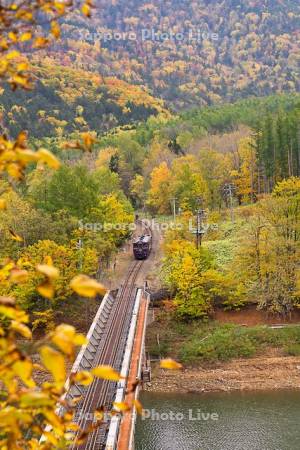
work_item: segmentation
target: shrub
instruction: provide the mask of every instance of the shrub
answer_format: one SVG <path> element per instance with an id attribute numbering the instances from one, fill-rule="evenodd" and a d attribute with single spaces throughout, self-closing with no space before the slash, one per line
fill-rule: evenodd
<path id="1" fill-rule="evenodd" d="M 180 357 L 183 362 L 198 362 L 205 361 L 209 362 L 226 361 L 235 358 L 252 357 L 261 350 L 270 347 L 283 348 L 286 354 L 297 356 L 300 355 L 300 326 L 291 326 L 280 329 L 272 329 L 266 326 L 249 327 L 245 327 L 229 324 L 221 325 L 217 323 L 212 323 L 208 325 L 202 325 L 188 337 L 183 345 L 180 353 Z"/>
<path id="2" fill-rule="evenodd" d="M 300 345 L 299 343 L 295 343 L 290 345 L 286 347 L 285 346 L 284 353 L 290 356 L 300 356 Z"/>

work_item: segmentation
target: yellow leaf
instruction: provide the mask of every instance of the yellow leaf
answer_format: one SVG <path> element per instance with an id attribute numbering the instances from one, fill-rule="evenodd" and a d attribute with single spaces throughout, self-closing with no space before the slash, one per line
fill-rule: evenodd
<path id="1" fill-rule="evenodd" d="M 57 448 L 58 446 L 59 441 L 58 440 L 55 436 L 52 431 L 48 432 L 49 431 L 45 431 L 44 430 L 43 435 L 51 445 L 55 447 L 53 448 Z"/>
<path id="2" fill-rule="evenodd" d="M 106 291 L 105 287 L 94 279 L 91 278 L 85 275 L 79 275 L 75 277 L 74 277 L 70 284 L 70 286 L 77 294 L 82 296 L 85 297 L 92 298 L 96 296 L 97 294 L 101 294 L 104 295 Z"/>
<path id="3" fill-rule="evenodd" d="M 15 75 L 9 80 L 11 84 L 12 83 L 15 83 L 13 84 L 19 85 L 27 89 L 29 89 L 31 86 L 27 77 L 19 75 Z"/>
<path id="4" fill-rule="evenodd" d="M 19 433 L 19 426 L 18 422 L 25 424 L 28 424 L 33 421 L 30 417 L 30 415 L 12 406 L 1 407 L 3 408 L 0 411 L 0 422 L 2 426 L 9 427 L 12 435 L 15 433 Z M 2 444 L 8 444 L 4 437 L 3 433 L 1 433 L 1 438 L 0 442 L 1 446 L 1 450 L 8 450 L 8 448 L 14 450 L 21 450 L 19 446 L 12 442 L 9 446 Z M 18 439 L 22 436 L 18 434 Z M 16 435 L 13 436 L 16 437 Z"/>
<path id="5" fill-rule="evenodd" d="M 30 32 L 26 32 L 22 34 L 19 39 L 20 42 L 24 42 L 28 41 L 32 39 L 32 33 Z"/>
<path id="6" fill-rule="evenodd" d="M 52 265 L 44 264 L 40 264 L 36 266 L 36 270 L 40 273 L 44 275 L 48 278 L 52 280 L 53 279 L 57 279 L 59 276 L 59 270 L 53 266 Z"/>
<path id="7" fill-rule="evenodd" d="M 28 273 L 26 270 L 15 268 L 13 268 L 10 273 L 10 281 L 11 281 L 15 283 L 21 283 L 27 281 L 28 277 Z"/>
<path id="8" fill-rule="evenodd" d="M 54 406 L 55 402 L 55 401 L 50 398 L 48 394 L 43 392 L 37 391 L 33 391 L 28 393 L 23 394 L 20 398 L 20 406 L 23 407 L 29 407 L 27 408 L 37 407 Z"/>
<path id="9" fill-rule="evenodd" d="M 97 421 L 100 422 L 98 421 L 103 421 L 105 416 L 105 412 L 103 407 L 101 407 L 99 408 L 94 411 L 94 415 Z"/>
<path id="10" fill-rule="evenodd" d="M 16 43 L 18 41 L 18 37 L 16 33 L 13 32 L 9 32 L 8 35 L 9 38 L 12 42 Z"/>
<path id="11" fill-rule="evenodd" d="M 6 55 L 6 59 L 9 60 L 9 61 L 20 57 L 20 53 L 18 51 L 14 50 L 12 51 Z"/>
<path id="12" fill-rule="evenodd" d="M 91 10 L 89 5 L 85 4 L 83 5 L 81 10 L 83 14 L 87 17 L 91 17 Z"/>
<path id="13" fill-rule="evenodd" d="M 134 400 L 134 402 L 133 402 L 135 407 L 138 414 L 142 415 L 143 411 L 143 407 L 140 401 L 138 400 Z"/>
<path id="14" fill-rule="evenodd" d="M 10 281 L 14 283 L 23 283 L 27 281 L 28 279 L 28 272 L 25 270 L 17 269 L 13 269 L 11 272 L 10 277 Z"/>
<path id="15" fill-rule="evenodd" d="M 95 143 L 96 139 L 89 133 L 82 133 L 82 135 L 83 143 L 85 147 L 89 152 L 91 149 L 93 144 Z"/>
<path id="16" fill-rule="evenodd" d="M 32 338 L 32 334 L 30 329 L 25 325 L 16 321 L 12 321 L 11 326 L 11 327 L 13 330 L 18 332 L 19 334 L 28 339 L 30 339 Z"/>
<path id="17" fill-rule="evenodd" d="M 30 150 L 18 150 L 16 153 L 19 160 L 25 163 L 36 162 L 38 159 L 37 154 L 34 152 Z"/>
<path id="18" fill-rule="evenodd" d="M 33 366 L 34 370 L 37 370 L 42 372 L 46 372 L 46 369 L 44 367 L 37 363 L 34 363 Z"/>
<path id="19" fill-rule="evenodd" d="M 69 424 L 68 425 L 68 430 L 73 431 L 77 431 L 81 428 L 77 425 L 79 424 L 71 423 Z M 69 421 L 70 420 L 71 420 L 73 416 L 72 413 L 69 412 L 64 415 L 64 419 Z M 74 437 L 74 435 L 70 436 L 73 437 Z"/>
<path id="20" fill-rule="evenodd" d="M 56 21 L 52 21 L 51 24 L 51 32 L 53 36 L 57 39 L 60 37 L 61 33 L 60 27 Z"/>
<path id="21" fill-rule="evenodd" d="M 53 285 L 52 284 L 49 280 L 46 280 L 37 287 L 37 292 L 38 290 L 39 294 L 48 299 L 52 299 L 53 298 L 55 294 L 55 290 Z"/>
<path id="22" fill-rule="evenodd" d="M 19 242 L 23 242 L 23 238 L 16 234 L 13 230 L 9 229 L 9 232 L 11 236 L 11 239 L 16 241 Z"/>
<path id="23" fill-rule="evenodd" d="M 86 338 L 80 334 L 76 334 L 75 327 L 65 324 L 60 324 L 55 330 L 52 336 L 52 342 L 61 350 L 66 354 L 71 355 L 74 353 L 74 347 L 78 345 L 82 345 L 86 343 Z"/>
<path id="24" fill-rule="evenodd" d="M 57 351 L 48 346 L 43 346 L 40 350 L 41 360 L 44 365 L 52 374 L 55 381 L 61 388 L 65 382 L 66 374 L 65 360 L 63 355 Z"/>
<path id="25" fill-rule="evenodd" d="M 57 158 L 49 151 L 46 149 L 45 149 L 42 148 L 37 151 L 37 156 L 39 160 L 40 161 L 47 164 L 50 168 L 57 169 L 59 168 L 61 164 Z"/>
<path id="26" fill-rule="evenodd" d="M 59 428 L 61 428 L 62 424 L 62 420 L 54 411 L 46 410 L 48 411 L 43 411 L 43 413 L 47 420 L 47 422 L 55 428 L 57 433 Z M 51 434 L 53 434 L 52 432 Z"/>
<path id="27" fill-rule="evenodd" d="M 6 305 L 2 303 L 3 299 L 1 296 L 0 301 L 0 313 L 9 318 L 15 320 L 19 322 L 28 323 L 29 319 L 27 314 L 22 310 L 20 310 L 15 307 L 10 306 L 9 303 Z M 14 300 L 9 298 L 7 299 L 5 297 L 5 300 L 11 300 L 13 301 Z"/>
<path id="28" fill-rule="evenodd" d="M 177 370 L 182 369 L 182 365 L 174 360 L 170 358 L 169 359 L 165 359 L 161 360 L 160 364 L 160 368 L 164 369 L 173 370 Z"/>
<path id="29" fill-rule="evenodd" d="M 31 12 L 21 9 L 20 10 L 16 12 L 16 18 L 21 18 L 22 20 L 27 21 L 29 22 L 33 20 L 33 14 Z"/>
<path id="30" fill-rule="evenodd" d="M 114 402 L 113 405 L 116 410 L 122 412 L 126 412 L 130 410 L 131 409 L 129 405 L 125 402 Z"/>
<path id="31" fill-rule="evenodd" d="M 53 260 L 51 256 L 50 255 L 46 255 L 48 256 L 45 256 L 44 261 L 44 263 L 48 265 L 53 266 Z"/>
<path id="32" fill-rule="evenodd" d="M 6 61 L 2 58 L 0 58 L 0 74 L 4 74 L 7 70 L 8 69 L 8 65 L 7 61 Z"/>
<path id="33" fill-rule="evenodd" d="M 13 270 L 15 267 L 15 263 L 9 259 L 7 259 L 4 263 L 6 264 L 1 268 L 1 272 L 3 271 L 8 275 L 12 269 Z"/>
<path id="34" fill-rule="evenodd" d="M 7 207 L 7 203 L 5 199 L 0 199 L 0 210 L 5 210 Z"/>
<path id="35" fill-rule="evenodd" d="M 11 319 L 14 319 L 16 316 L 16 312 L 15 308 L 14 308 L 10 306 L 3 306 L 1 303 L 0 305 L 0 314 L 1 314 Z"/>
<path id="36" fill-rule="evenodd" d="M 17 146 L 22 148 L 26 148 L 27 138 L 28 140 L 28 134 L 27 132 L 23 130 L 18 135 L 16 140 L 16 144 Z"/>
<path id="37" fill-rule="evenodd" d="M 24 149 L 26 148 L 27 138 L 28 140 L 28 135 L 26 131 L 21 131 L 18 135 L 15 145 L 17 147 L 19 147 Z"/>
<path id="38" fill-rule="evenodd" d="M 61 2 L 56 1 L 55 3 L 54 1 L 54 6 L 58 13 L 61 15 L 65 13 L 65 4 Z"/>
<path id="39" fill-rule="evenodd" d="M 17 69 L 19 72 L 26 71 L 30 68 L 29 67 L 28 63 L 24 62 L 21 63 L 20 63 L 17 65 Z"/>
<path id="40" fill-rule="evenodd" d="M 102 365 L 104 366 L 99 366 L 93 369 L 92 370 L 92 374 L 98 378 L 99 378 L 112 381 L 119 381 L 121 378 L 120 374 L 111 367 L 112 366 Z"/>
<path id="41" fill-rule="evenodd" d="M 0 38 L 0 48 L 3 50 L 8 50 L 9 47 L 6 39 L 2 38 Z"/>
<path id="42" fill-rule="evenodd" d="M 91 384 L 93 380 L 93 377 L 91 373 L 87 371 L 82 371 L 71 375 L 71 377 L 70 377 L 73 382 L 86 386 Z"/>
<path id="43" fill-rule="evenodd" d="M 66 142 L 62 144 L 62 148 L 65 149 L 81 149 L 81 145 L 79 141 L 75 141 L 77 142 Z"/>
<path id="44" fill-rule="evenodd" d="M 43 37 L 38 37 L 35 39 L 34 46 L 36 48 L 43 48 L 48 44 L 49 40 Z"/>
<path id="45" fill-rule="evenodd" d="M 19 165 L 14 163 L 10 164 L 9 164 L 7 168 L 7 173 L 13 178 L 18 179 L 16 180 L 22 179 L 23 175 L 22 171 Z"/>
<path id="46" fill-rule="evenodd" d="M 84 335 L 79 333 L 80 334 L 75 334 L 74 339 L 74 344 L 77 346 L 81 346 L 87 344 L 87 339 Z"/>
<path id="47" fill-rule="evenodd" d="M 12 367 L 15 374 L 21 378 L 21 380 L 25 383 L 27 387 L 33 388 L 35 387 L 35 383 L 33 379 L 32 378 L 33 366 L 31 361 L 27 359 L 23 360 L 20 360 L 14 363 Z"/>

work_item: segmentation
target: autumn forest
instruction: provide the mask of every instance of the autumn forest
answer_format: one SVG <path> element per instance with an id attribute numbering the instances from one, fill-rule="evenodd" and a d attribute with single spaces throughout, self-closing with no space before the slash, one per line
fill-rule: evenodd
<path id="1" fill-rule="evenodd" d="M 70 410 L 62 418 L 55 415 L 56 404 L 62 401 L 67 373 L 108 287 L 104 283 L 119 264 L 120 256 L 132 238 L 132 226 L 137 215 L 164 225 L 159 232 L 161 259 L 151 274 L 154 297 L 158 292 L 157 321 L 150 330 L 149 353 L 154 357 L 169 357 L 193 364 L 254 356 L 257 352 L 276 347 L 282 356 L 300 356 L 300 332 L 295 326 L 287 336 L 275 337 L 265 328 L 249 328 L 250 335 L 239 340 L 217 318 L 242 313 L 246 321 L 248 311 L 264 318 L 293 323 L 299 321 L 300 295 L 300 159 L 299 28 L 300 6 L 297 0 L 267 0 L 242 2 L 237 0 L 154 1 L 144 2 L 138 0 L 61 2 L 47 0 L 31 2 L 27 0 L 0 6 L 0 171 L 0 448 L 6 450 L 68 448 L 68 436 L 73 425 Z M 182 346 L 179 352 L 162 332 L 161 345 L 151 340 L 161 327 L 170 328 Z M 92 382 L 93 375 L 79 372 L 73 376 L 87 385 Z M 202 343 L 205 327 L 210 327 L 211 344 Z M 45 443 L 38 441 L 49 423 L 55 433 L 45 433 Z M 36 371 L 46 371 L 50 380 L 33 376 Z M 118 380 L 115 374 L 105 373 L 104 378 Z M 227 338 L 233 352 L 226 355 Z"/>

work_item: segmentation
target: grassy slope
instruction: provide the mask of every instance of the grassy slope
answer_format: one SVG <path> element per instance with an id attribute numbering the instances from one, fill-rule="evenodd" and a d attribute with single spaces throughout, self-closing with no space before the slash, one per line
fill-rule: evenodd
<path id="1" fill-rule="evenodd" d="M 198 364 L 215 362 L 220 361 L 227 361 L 236 358 L 247 358 L 263 354 L 267 355 L 270 348 L 277 349 L 278 353 L 284 356 L 300 356 L 300 326 L 295 325 L 280 329 L 273 329 L 266 326 L 244 327 L 232 324 L 222 324 L 217 322 L 203 323 L 198 322 L 190 323 L 180 323 L 169 319 L 165 316 L 161 315 L 160 319 L 149 327 L 147 344 L 149 352 L 153 356 L 168 356 L 179 360 L 185 363 Z M 157 338 L 159 335 L 159 345 Z"/>

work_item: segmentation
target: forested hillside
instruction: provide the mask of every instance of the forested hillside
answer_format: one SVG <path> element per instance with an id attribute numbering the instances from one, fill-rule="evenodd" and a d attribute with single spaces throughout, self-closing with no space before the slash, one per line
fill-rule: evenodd
<path id="1" fill-rule="evenodd" d="M 33 67 L 35 90 L 12 92 L 8 89 L 1 89 L 0 94 L 0 105 L 1 119 L 0 124 L 3 131 L 15 137 L 24 129 L 30 132 L 31 137 L 60 136 L 77 131 L 95 130 L 99 133 L 106 131 L 118 125 L 125 125 L 133 122 L 145 120 L 151 115 L 155 115 L 164 111 L 162 102 L 154 98 L 147 92 L 140 87 L 131 85 L 114 77 L 103 78 L 98 74 L 70 67 L 58 66 L 53 59 L 48 58 Z"/>
<path id="2" fill-rule="evenodd" d="M 129 336 L 121 322 L 131 327 L 134 321 L 123 317 L 133 301 L 136 282 L 169 293 L 156 317 L 163 322 L 170 338 L 174 324 L 183 334 L 171 341 L 181 360 L 199 362 L 253 356 L 257 350 L 280 349 L 282 355 L 300 355 L 299 327 L 282 330 L 232 328 L 215 321 L 217 311 L 240 310 L 246 314 L 255 308 L 268 316 L 288 320 L 300 317 L 300 112 L 298 67 L 299 63 L 299 0 L 196 0 L 154 0 L 148 3 L 137 0 L 79 0 L 75 2 L 48 0 L 24 0 L 0 3 L 0 357 L 0 449 L 48 450 L 62 448 L 83 448 L 90 432 L 95 432 L 107 417 L 143 408 L 136 400 L 139 382 L 136 373 L 126 387 L 131 402 L 111 403 L 109 384 L 100 384 L 101 391 L 109 393 L 109 402 L 101 401 L 97 389 L 87 387 L 97 379 L 126 383 L 113 364 L 121 359 L 117 344 Z M 87 331 L 106 289 L 113 289 L 112 278 L 124 286 L 111 306 L 112 316 L 103 308 L 108 325 L 95 344 L 90 334 L 96 368 L 70 373 L 69 384 L 64 381 L 80 346 L 88 342 L 74 327 Z M 132 235 L 136 215 L 155 218 L 154 249 L 146 264 L 133 262 Z M 155 338 L 162 369 L 179 369 L 182 365 L 171 359 L 162 359 L 164 341 L 155 330 Z M 89 415 L 87 429 L 75 424 L 77 416 L 85 416 L 88 390 L 93 395 L 92 407 L 97 406 L 94 418 Z M 66 397 L 66 386 L 78 385 L 78 395 Z"/>
<path id="3" fill-rule="evenodd" d="M 299 63 L 299 20 L 300 6 L 297 0 L 282 1 L 276 0 L 249 1 L 245 2 L 234 0 L 202 0 L 198 1 L 158 0 L 151 2 L 142 2 L 138 0 L 127 0 L 111 1 L 97 0 L 91 19 L 79 18 L 75 15 L 63 25 L 63 43 L 52 49 L 54 55 L 66 65 L 72 64 L 94 70 L 105 76 L 114 75 L 130 83 L 145 85 L 150 88 L 155 96 L 165 98 L 169 104 L 178 110 L 193 105 L 204 105 L 218 102 L 225 99 L 230 100 L 251 95 L 264 95 L 285 91 L 293 92 L 299 89 L 298 67 Z"/>

